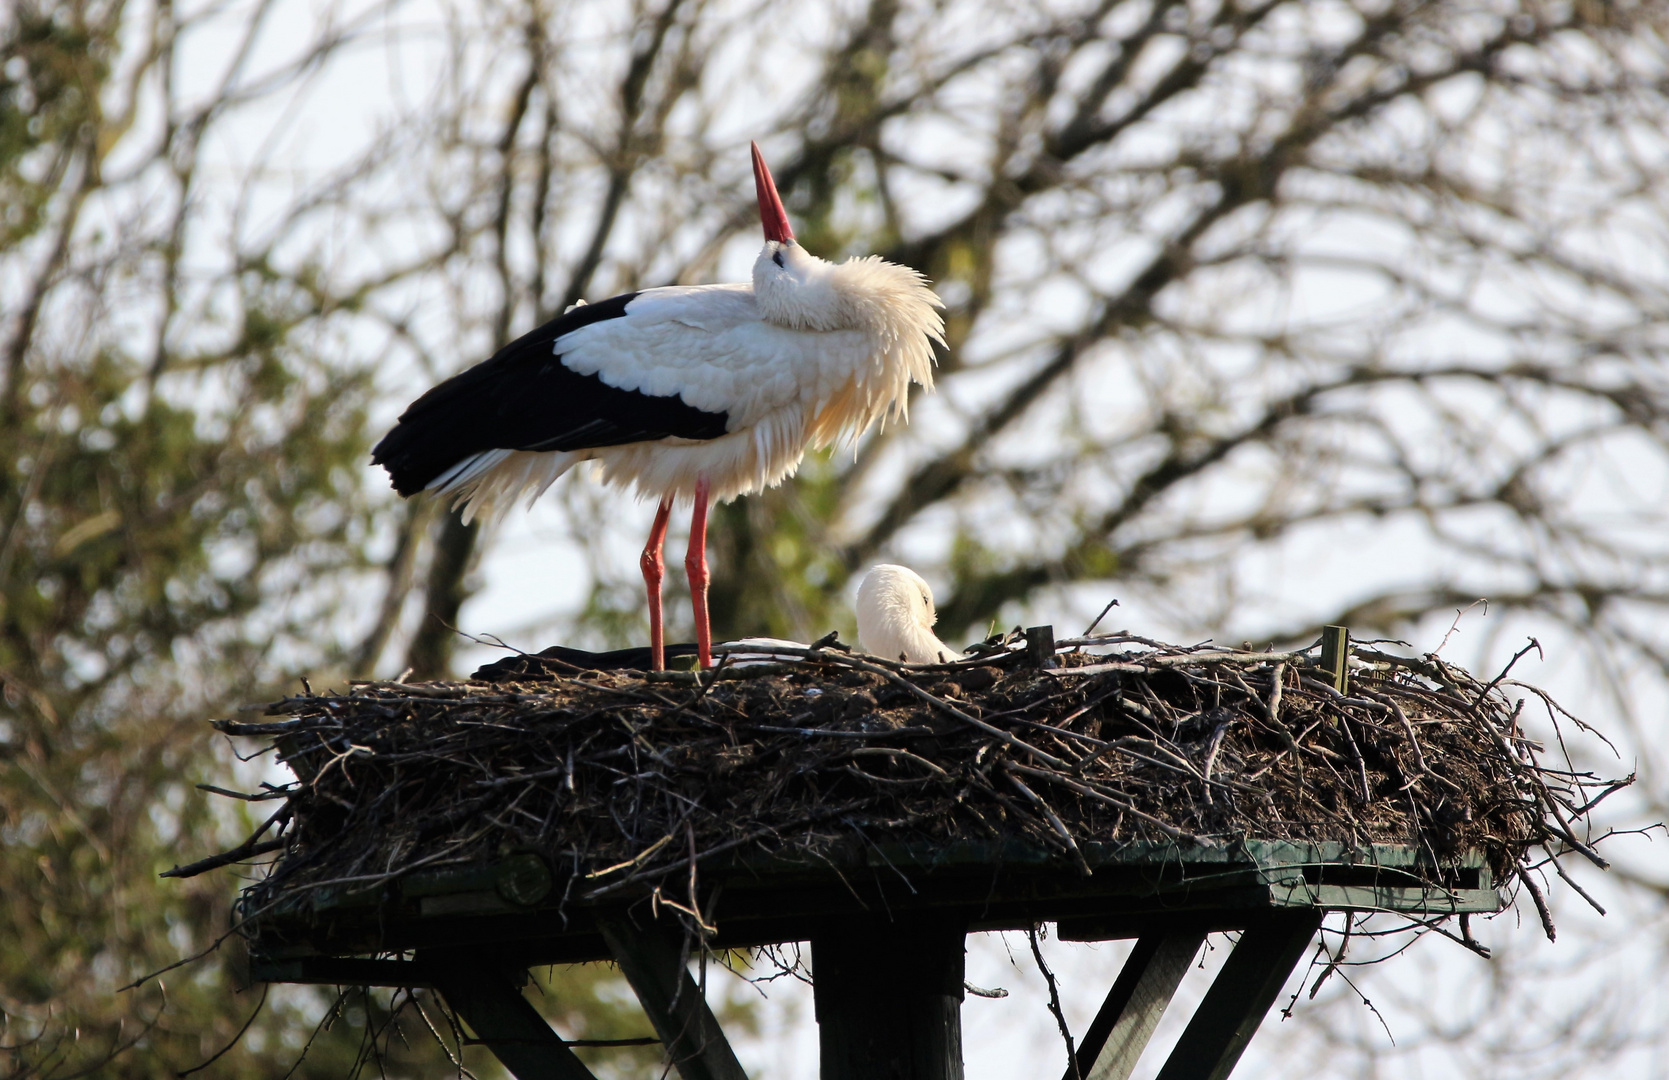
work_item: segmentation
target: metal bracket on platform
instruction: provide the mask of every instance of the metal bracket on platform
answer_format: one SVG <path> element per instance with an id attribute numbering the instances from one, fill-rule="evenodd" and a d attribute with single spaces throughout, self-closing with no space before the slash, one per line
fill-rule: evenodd
<path id="1" fill-rule="evenodd" d="M 1320 926 L 1323 914 L 1319 908 L 1266 914 L 1248 926 L 1188 1024 L 1156 1080 L 1226 1080 Z"/>
<path id="2" fill-rule="evenodd" d="M 629 982 L 683 1080 L 748 1080 L 697 984 L 688 973 L 679 943 L 658 925 L 636 926 L 625 913 L 598 914 L 596 921 L 608 948 Z"/>
<path id="3" fill-rule="evenodd" d="M 1149 932 L 1140 937 L 1093 1022 L 1084 1034 L 1077 1051 L 1078 1074 L 1085 1080 L 1127 1080 L 1207 935 L 1203 928 Z M 1062 1080 L 1074 1080 L 1070 1068 Z"/>
<path id="4" fill-rule="evenodd" d="M 522 995 L 511 973 L 483 962 L 480 957 L 430 951 L 420 954 L 419 963 L 454 1010 L 518 1080 L 597 1080 L 527 999 Z"/>

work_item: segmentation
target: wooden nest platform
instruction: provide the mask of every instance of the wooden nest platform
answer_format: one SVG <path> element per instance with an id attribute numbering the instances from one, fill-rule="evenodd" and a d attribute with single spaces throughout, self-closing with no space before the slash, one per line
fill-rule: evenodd
<path id="1" fill-rule="evenodd" d="M 868 940 L 891 926 L 899 948 L 953 927 L 958 973 L 962 932 L 1056 922 L 1064 939 L 1142 937 L 1149 966 L 1120 982 L 1154 978 L 1154 954 L 1215 929 L 1269 927 L 1253 987 L 1223 991 L 1266 1008 L 1327 910 L 1401 913 L 1420 928 L 1502 908 L 1501 887 L 1526 886 L 1547 922 L 1542 896 L 1527 868 L 1574 851 L 1599 861 L 1584 833 L 1583 812 L 1617 784 L 1549 765 L 1519 727 L 1521 698 L 1555 704 L 1504 676 L 1484 681 L 1433 657 L 1413 658 L 1345 645 L 1282 654 L 1166 645 L 1119 634 L 1059 642 L 1040 628 L 988 643 L 983 654 L 957 664 L 910 666 L 824 647 L 774 650 L 763 664 L 734 648 L 712 672 L 589 671 L 553 660 L 513 657 L 462 683 L 366 683 L 259 706 L 264 718 L 217 721 L 223 733 L 273 740 L 297 781 L 252 797 L 283 801 L 270 823 L 238 849 L 175 872 L 183 874 L 276 852 L 275 862 L 240 898 L 240 926 L 263 978 L 377 985 L 437 985 L 446 955 L 501 956 L 510 967 L 615 958 L 633 975 L 624 938 L 661 927 L 663 984 L 677 986 L 667 955 L 789 941 Z M 817 969 L 826 1076 L 858 1075 L 871 1064 L 832 1065 L 824 987 L 843 978 L 832 959 Z M 1201 1076 L 1232 1063 L 1256 1022 L 1230 1052 L 1219 1046 Z M 960 976 L 940 973 L 934 995 L 960 999 Z"/>

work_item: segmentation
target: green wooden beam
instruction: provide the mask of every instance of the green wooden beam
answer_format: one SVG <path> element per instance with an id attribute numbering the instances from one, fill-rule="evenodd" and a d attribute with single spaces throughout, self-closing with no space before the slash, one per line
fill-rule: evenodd
<path id="1" fill-rule="evenodd" d="M 283 959 L 270 959 L 257 954 L 251 954 L 251 976 L 255 981 L 350 986 L 383 986 L 417 988 L 427 988 L 435 985 L 430 970 L 414 961 L 347 957 L 307 957 Z"/>
<path id="2" fill-rule="evenodd" d="M 512 973 L 483 960 L 477 953 L 438 950 L 421 953 L 418 960 L 450 1006 L 517 1080 L 597 1080 L 520 991 Z"/>
<path id="3" fill-rule="evenodd" d="M 1207 935 L 1201 928 L 1150 932 L 1139 938 L 1095 1019 L 1085 1032 L 1077 1050 L 1078 1073 L 1085 1080 L 1127 1080 Z M 1063 1080 L 1073 1080 L 1070 1068 L 1063 1076 Z"/>
<path id="4" fill-rule="evenodd" d="M 700 990 L 688 972 L 678 939 L 654 922 L 640 928 L 623 912 L 599 912 L 595 920 L 609 949 L 635 993 L 683 1080 L 748 1080 Z"/>
<path id="5" fill-rule="evenodd" d="M 1226 1080 L 1320 925 L 1323 913 L 1316 909 L 1301 909 L 1286 913 L 1269 913 L 1254 921 L 1243 934 L 1187 1026 L 1156 1080 Z"/>

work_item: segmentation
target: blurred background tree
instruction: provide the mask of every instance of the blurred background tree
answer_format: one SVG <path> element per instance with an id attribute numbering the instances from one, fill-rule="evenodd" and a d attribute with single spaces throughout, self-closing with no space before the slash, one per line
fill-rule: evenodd
<path id="1" fill-rule="evenodd" d="M 206 188 L 224 183 L 204 166 L 206 143 L 247 94 L 245 60 L 234 60 L 219 91 L 189 102 L 173 86 L 176 36 L 193 33 L 192 20 L 110 4 L 24 4 L 0 16 L 0 263 L 5 318 L 0 361 L 0 905 L 0 1072 L 20 1076 L 173 1075 L 226 1045 L 262 998 L 234 950 L 129 992 L 123 984 L 204 948 L 230 925 L 228 881 L 158 882 L 158 872 L 254 824 L 245 813 L 209 807 L 191 783 L 224 774 L 228 759 L 201 736 L 204 715 L 335 655 L 333 584 L 362 570 L 370 517 L 358 497 L 370 382 L 360 360 L 317 348 L 332 335 L 339 299 L 314 288 L 304 259 L 277 270 L 271 244 L 250 243 Z M 223 1060 L 221 1076 L 279 1072 L 294 1058 L 318 1008 L 276 1008 L 258 1037 Z M 265 74 L 276 85 L 301 73 L 295 64 Z"/>
<path id="2" fill-rule="evenodd" d="M 0 14 L 0 679 L 0 894 L 7 896 L 0 993 L 17 1068 L 64 1076 L 115 1053 L 111 1071 L 160 1076 L 214 1053 L 254 1008 L 227 950 L 134 993 L 115 988 L 211 941 L 226 926 L 227 878 L 158 885 L 153 874 L 254 828 L 190 787 L 234 768 L 193 722 L 295 677 L 459 673 L 457 626 L 530 646 L 640 642 L 646 634 L 635 555 L 649 511 L 579 475 L 498 528 L 472 528 L 425 500 L 397 504 L 363 452 L 416 393 L 574 302 L 648 285 L 743 278 L 758 244 L 745 143 L 761 139 L 806 247 L 827 257 L 876 252 L 927 272 L 949 305 L 939 391 L 916 402 L 912 422 L 808 462 L 794 482 L 719 510 L 713 528 L 715 632 L 801 637 L 850 626 L 851 577 L 882 557 L 911 563 L 935 585 L 949 641 L 1022 619 L 1084 624 L 1115 594 L 1144 629 L 1302 644 L 1323 621 L 1435 643 L 1459 607 L 1490 597 L 1489 634 L 1465 659 L 1480 664 L 1521 629 L 1560 649 L 1642 778 L 1615 821 L 1669 817 L 1661 706 L 1669 681 L 1669 377 L 1663 328 L 1669 308 L 1669 3 L 1531 0 L 974 0 L 719 4 L 713 0 L 168 5 L 31 0 Z M 1626 857 L 1609 884 L 1625 910 L 1556 964 L 1497 959 L 1484 1012 L 1462 1026 L 1414 992 L 1397 996 L 1403 1051 L 1360 1031 L 1346 1000 L 1324 996 L 1290 1046 L 1315 1074 L 1355 1075 L 1431 1044 L 1478 1076 L 1598 1073 L 1663 1042 L 1663 1009 L 1621 1021 L 1579 966 L 1632 948 L 1624 977 L 1640 988 L 1669 968 L 1669 873 Z M 219 1069 L 224 1076 L 284 1072 L 331 998 L 284 989 Z M 344 1075 L 389 1004 L 352 999 L 309 1057 L 316 1075 Z M 1563 1035 L 1562 1052 L 1525 1059 L 1511 1019 L 1532 1013 Z M 437 1047 L 416 1038 L 395 1071 L 445 1066 Z M 623 1023 L 604 1008 L 573 1025 Z"/>

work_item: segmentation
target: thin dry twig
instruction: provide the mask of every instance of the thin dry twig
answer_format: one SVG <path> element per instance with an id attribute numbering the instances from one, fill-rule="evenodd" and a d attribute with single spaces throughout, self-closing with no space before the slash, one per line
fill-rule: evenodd
<path id="1" fill-rule="evenodd" d="M 1034 926 L 1027 929 L 1028 939 L 1034 959 L 1049 988 L 1049 1009 L 1055 1020 L 1067 1051 L 1069 1075 L 1077 1080 L 1082 1076 L 1077 1057 L 1075 1042 L 1065 1018 L 1060 999 L 1057 980 L 1043 957 L 1040 946 L 1038 928 Z"/>

